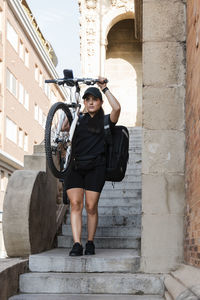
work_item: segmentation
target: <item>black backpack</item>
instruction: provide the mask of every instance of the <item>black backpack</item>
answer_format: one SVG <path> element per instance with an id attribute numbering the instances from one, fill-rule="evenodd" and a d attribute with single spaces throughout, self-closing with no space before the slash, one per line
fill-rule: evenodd
<path id="1" fill-rule="evenodd" d="M 105 114 L 104 119 L 105 144 L 106 154 L 106 181 L 117 182 L 118 182 L 122 181 L 125 175 L 128 160 L 129 156 L 129 134 L 128 129 L 124 126 L 114 126 L 111 130 L 109 120 L 110 116 Z"/>

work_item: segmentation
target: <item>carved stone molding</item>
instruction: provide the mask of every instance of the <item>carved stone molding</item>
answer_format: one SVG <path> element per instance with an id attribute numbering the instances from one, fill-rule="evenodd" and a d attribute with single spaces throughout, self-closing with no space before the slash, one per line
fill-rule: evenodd
<path id="1" fill-rule="evenodd" d="M 97 0 L 85 0 L 86 5 L 87 9 L 96 9 L 97 4 Z"/>
<path id="2" fill-rule="evenodd" d="M 129 0 L 111 0 L 112 7 L 113 6 L 117 8 L 125 8 L 126 11 L 133 11 L 134 9 L 134 2 Z"/>

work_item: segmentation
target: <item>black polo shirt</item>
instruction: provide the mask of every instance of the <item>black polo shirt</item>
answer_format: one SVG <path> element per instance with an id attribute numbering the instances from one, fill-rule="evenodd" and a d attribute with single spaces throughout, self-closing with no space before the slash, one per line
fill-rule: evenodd
<path id="1" fill-rule="evenodd" d="M 87 158 L 87 159 L 94 158 L 101 154 L 105 154 L 104 130 L 104 129 L 103 125 L 99 133 L 92 132 L 88 130 L 88 122 L 91 117 L 88 112 L 80 117 L 79 118 L 76 129 L 75 133 L 75 137 L 73 147 L 74 153 L 74 157 L 78 159 L 82 159 Z M 109 120 L 111 128 L 116 125 L 112 122 L 109 116 Z"/>

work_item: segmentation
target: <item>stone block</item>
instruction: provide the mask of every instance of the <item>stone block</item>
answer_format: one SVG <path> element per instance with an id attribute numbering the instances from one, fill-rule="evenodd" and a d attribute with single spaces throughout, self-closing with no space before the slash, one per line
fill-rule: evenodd
<path id="1" fill-rule="evenodd" d="M 43 172 L 35 171 L 15 171 L 9 180 L 5 197 L 3 211 L 3 230 L 5 246 L 8 256 L 12 257 L 25 256 L 31 253 L 37 253 L 51 248 L 56 232 L 56 180 L 51 176 Z"/>
<path id="2" fill-rule="evenodd" d="M 112 273 L 116 272 L 136 273 L 139 267 L 140 258 L 136 250 L 122 249 L 96 249 L 96 254 L 93 256 L 83 256 L 74 258 L 67 255 L 70 249 L 55 249 L 41 253 L 42 254 L 31 255 L 29 259 L 29 265 L 30 271 L 35 272 L 66 272 L 73 273 L 77 272 L 90 273 L 97 273 L 108 272 Z"/>
<path id="3" fill-rule="evenodd" d="M 177 298 L 181 293 L 185 292 L 186 288 L 181 282 L 177 281 L 174 277 L 170 275 L 166 275 L 165 278 L 164 282 L 167 289 L 173 297 L 173 299 L 177 299 Z"/>
<path id="4" fill-rule="evenodd" d="M 136 294 L 142 295 L 146 294 L 159 295 L 164 295 L 164 288 L 162 280 L 157 276 L 150 275 L 146 274 L 126 274 L 121 275 L 120 273 L 104 273 L 100 274 L 96 273 L 30 273 L 28 274 L 24 274 L 20 276 L 20 288 L 21 292 L 28 293 L 58 293 L 95 294 L 93 293 L 102 294 L 129 294 L 133 295 Z"/>
<path id="5" fill-rule="evenodd" d="M 192 266 L 182 264 L 177 270 L 172 273 L 173 277 L 175 277 L 178 281 L 182 282 L 185 286 L 189 288 L 193 287 L 198 286 L 200 285 L 200 269 L 197 268 Z"/>
<path id="6" fill-rule="evenodd" d="M 144 16 L 143 21 L 143 37 L 144 41 L 150 41 L 154 40 L 159 41 L 186 41 L 186 6 L 182 1 L 168 0 L 162 1 L 164 0 L 144 1 L 143 2 L 143 12 Z"/>
<path id="7" fill-rule="evenodd" d="M 176 88 L 163 88 L 147 87 L 143 88 L 143 127 L 147 129 L 165 129 L 169 130 L 171 129 L 180 130 L 184 130 L 185 126 L 185 87 L 181 86 Z"/>
<path id="8" fill-rule="evenodd" d="M 185 45 L 181 43 L 173 42 L 144 42 L 143 47 L 143 84 L 146 86 L 158 86 L 162 87 L 171 86 L 171 87 L 185 85 Z"/>
<path id="9" fill-rule="evenodd" d="M 156 173 L 184 173 L 185 153 L 185 136 L 184 132 L 169 130 L 144 130 L 143 151 L 142 155 L 143 159 L 142 164 L 142 170 L 143 174 Z"/>
<path id="10" fill-rule="evenodd" d="M 152 295 L 142 295 L 144 296 L 138 295 L 115 295 L 103 294 L 105 295 L 99 294 L 74 294 L 76 295 L 70 294 L 57 294 L 55 298 L 55 294 L 42 294 L 44 295 L 36 294 L 20 294 L 22 295 L 17 295 L 10 298 L 9 300 L 165 300 L 162 296 Z"/>
<path id="11" fill-rule="evenodd" d="M 25 155 L 24 158 L 24 170 L 30 170 L 41 171 L 46 172 L 46 157 L 43 155 Z"/>
<path id="12" fill-rule="evenodd" d="M 183 241 L 184 237 L 183 226 L 184 221 L 182 216 L 174 214 L 168 215 L 159 214 L 151 215 L 144 214 L 142 220 L 142 234 L 141 257 L 142 257 L 141 264 L 141 270 L 145 272 L 155 273 L 159 272 L 163 273 L 167 273 L 172 269 L 173 269 L 181 263 L 183 259 Z"/>
<path id="13" fill-rule="evenodd" d="M 143 187 L 142 192 L 143 197 L 142 198 L 142 209 L 143 213 L 150 214 L 175 214 L 184 215 L 185 203 L 185 184 L 183 175 L 173 174 L 165 174 L 153 175 L 147 174 L 149 175 L 143 175 L 142 180 Z"/>

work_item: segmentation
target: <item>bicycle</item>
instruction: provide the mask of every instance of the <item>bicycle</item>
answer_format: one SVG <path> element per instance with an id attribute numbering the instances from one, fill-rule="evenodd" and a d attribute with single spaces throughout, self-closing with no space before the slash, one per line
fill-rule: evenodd
<path id="1" fill-rule="evenodd" d="M 52 105 L 48 113 L 47 118 L 45 129 L 45 149 L 47 162 L 50 169 L 54 176 L 58 178 L 63 179 L 67 173 L 73 156 L 73 138 L 76 127 L 79 117 L 81 107 L 80 100 L 80 88 L 79 84 L 82 83 L 88 85 L 93 85 L 99 82 L 99 79 L 85 78 L 74 78 L 72 70 L 67 69 L 63 71 L 64 75 L 64 78 L 48 80 L 45 80 L 45 83 L 54 83 L 60 85 L 67 85 L 70 90 L 70 96 L 69 103 L 67 103 L 67 99 L 63 102 L 58 102 Z M 72 90 L 75 86 L 75 91 Z M 107 80 L 104 82 L 107 83 Z"/>

